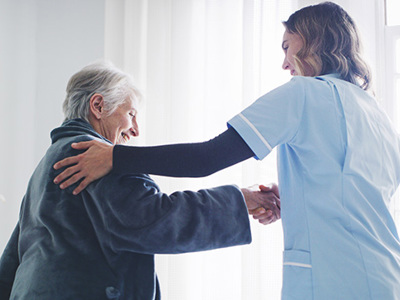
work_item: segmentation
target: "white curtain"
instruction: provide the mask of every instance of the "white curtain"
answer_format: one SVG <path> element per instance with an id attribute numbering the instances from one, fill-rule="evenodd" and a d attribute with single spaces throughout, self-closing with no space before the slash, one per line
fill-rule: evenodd
<path id="1" fill-rule="evenodd" d="M 284 27 L 279 22 L 286 18 L 293 9 L 290 1 L 195 0 L 143 1 L 111 1 L 106 1 L 106 57 L 133 74 L 146 96 L 145 105 L 139 114 L 142 136 L 137 143 L 150 145 L 166 143 L 201 141 L 212 138 L 226 129 L 226 122 L 260 95 L 288 80 L 288 75 L 279 70 L 282 62 L 281 39 Z M 176 256 L 157 256 L 157 269 L 165 299 L 278 299 L 280 294 L 282 239 L 280 222 L 267 227 L 259 224 L 254 221 L 252 225 L 254 242 L 249 246 Z M 236 184 L 242 186 L 277 181 L 274 154 L 263 162 L 249 161 L 203 179 L 175 179 L 154 177 L 165 192 L 188 189 L 197 189 L 225 184 Z"/>

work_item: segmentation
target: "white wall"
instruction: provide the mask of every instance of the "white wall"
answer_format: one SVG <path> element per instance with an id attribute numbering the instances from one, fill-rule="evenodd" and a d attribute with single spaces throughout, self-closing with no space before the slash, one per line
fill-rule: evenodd
<path id="1" fill-rule="evenodd" d="M 25 192 L 30 175 L 50 144 L 49 132 L 63 121 L 62 106 L 67 81 L 72 74 L 88 63 L 104 56 L 104 14 L 105 0 L 99 0 L 0 0 L 0 7 L 0 139 L 0 249 L 1 253 L 17 221 L 20 203 Z"/>

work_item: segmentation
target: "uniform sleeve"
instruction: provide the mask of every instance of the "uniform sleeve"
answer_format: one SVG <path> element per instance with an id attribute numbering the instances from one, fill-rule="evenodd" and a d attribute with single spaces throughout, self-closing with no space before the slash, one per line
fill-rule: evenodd
<path id="1" fill-rule="evenodd" d="M 129 251 L 148 254 L 154 254 L 158 253 L 171 254 L 200 251 L 246 244 L 251 243 L 251 236 L 247 209 L 241 192 L 236 186 L 224 186 L 211 189 L 204 189 L 196 192 L 192 191 L 176 192 L 170 195 L 159 192 L 153 181 L 140 176 L 134 176 L 114 177 L 112 172 L 103 181 L 88 187 L 90 199 L 85 202 L 89 205 L 94 205 L 91 215 L 98 230 L 103 231 L 102 236 L 106 236 L 110 247 L 116 252 L 121 251 Z"/>
<path id="2" fill-rule="evenodd" d="M 218 136 L 206 142 L 196 143 L 177 144 L 149 147 L 138 147 L 115 145 L 113 152 L 113 170 L 119 174 L 141 173 L 166 176 L 183 177 L 201 177 L 206 176 L 254 156 L 254 154 L 248 146 L 232 127 Z"/>
<path id="3" fill-rule="evenodd" d="M 305 98 L 304 86 L 303 82 L 304 78 L 296 76 L 289 82 L 266 94 L 260 98 L 228 122 L 228 126 L 234 128 L 251 149 L 258 159 L 262 159 L 272 151 L 272 149 L 278 145 L 289 142 L 296 134 L 302 118 Z"/>
<path id="4" fill-rule="evenodd" d="M 9 299 L 11 292 L 16 272 L 19 265 L 18 250 L 19 226 L 19 222 L 14 230 L 10 239 L 2 255 L 0 262 L 0 299 Z"/>

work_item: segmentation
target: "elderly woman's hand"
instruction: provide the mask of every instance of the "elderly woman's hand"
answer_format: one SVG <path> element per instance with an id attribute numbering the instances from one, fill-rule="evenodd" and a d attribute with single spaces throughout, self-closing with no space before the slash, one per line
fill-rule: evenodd
<path id="1" fill-rule="evenodd" d="M 112 169 L 112 164 L 113 146 L 103 142 L 93 140 L 91 141 L 70 144 L 73 149 L 83 150 L 87 149 L 84 153 L 74 156 L 69 157 L 57 162 L 53 167 L 57 170 L 63 167 L 68 167 L 54 179 L 54 184 L 60 184 L 60 188 L 64 189 L 83 179 L 77 188 L 72 193 L 76 195 L 86 188 L 88 184 L 108 174 Z"/>
<path id="2" fill-rule="evenodd" d="M 272 184 L 268 186 L 261 185 L 253 187 L 241 189 L 243 194 L 245 198 L 246 204 L 251 215 L 262 224 L 266 225 L 274 222 L 280 219 L 280 203 L 278 186 L 276 184 Z M 255 188 L 258 187 L 258 189 Z"/>

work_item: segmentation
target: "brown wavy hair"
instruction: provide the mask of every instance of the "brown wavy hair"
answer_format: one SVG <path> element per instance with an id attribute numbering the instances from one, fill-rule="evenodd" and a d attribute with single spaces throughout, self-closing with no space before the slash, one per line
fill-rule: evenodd
<path id="1" fill-rule="evenodd" d="M 305 70 L 305 65 L 310 66 L 314 74 L 306 74 L 312 76 L 317 76 L 332 73 L 339 73 L 342 79 L 357 85 L 366 90 L 370 89 L 371 75 L 370 70 L 367 64 L 361 56 L 362 47 L 357 27 L 352 19 L 343 8 L 336 4 L 331 2 L 326 2 L 316 5 L 308 6 L 297 11 L 291 15 L 287 21 L 283 23 L 288 32 L 299 34 L 303 42 L 303 47 L 299 51 L 294 58 L 298 68 L 303 75 Z"/>

